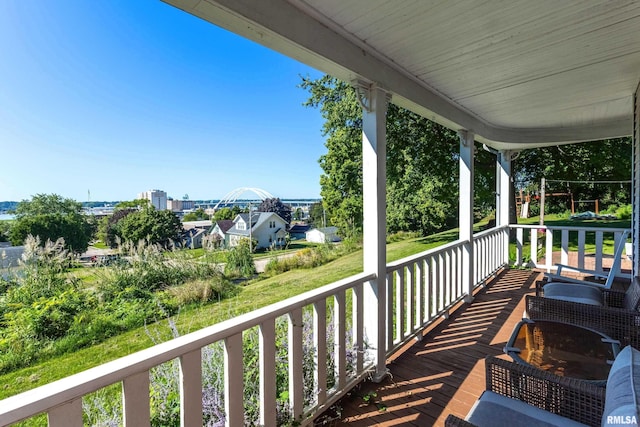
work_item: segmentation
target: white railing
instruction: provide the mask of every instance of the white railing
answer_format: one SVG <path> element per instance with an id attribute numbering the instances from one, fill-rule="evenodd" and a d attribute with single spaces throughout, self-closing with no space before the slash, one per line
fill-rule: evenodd
<path id="1" fill-rule="evenodd" d="M 392 354 L 397 349 L 413 338 L 421 338 L 421 332 L 433 321 L 443 315 L 447 315 L 452 307 L 466 296 L 462 275 L 463 251 L 468 242 L 460 240 L 387 264 L 386 277 L 387 306 L 386 313 L 387 335 L 387 355 Z M 474 235 L 474 264 L 473 287 L 480 286 L 508 264 L 508 227 L 490 229 Z"/>
<path id="2" fill-rule="evenodd" d="M 148 426 L 150 422 L 149 382 L 151 368 L 175 359 L 179 359 L 182 426 L 203 426 L 202 349 L 211 344 L 221 342 L 224 347 L 224 395 L 226 424 L 233 426 L 245 425 L 244 394 L 243 334 L 253 328 L 258 328 L 260 341 L 259 356 L 260 382 L 259 387 L 260 425 L 276 426 L 276 320 L 283 315 L 288 319 L 287 338 L 288 352 L 288 404 L 295 420 L 304 420 L 307 415 L 328 407 L 365 376 L 369 367 L 365 359 L 363 323 L 363 284 L 376 277 L 372 275 L 360 274 L 177 338 L 136 353 L 3 400 L 0 405 L 0 425 L 8 425 L 46 411 L 50 427 L 74 427 L 83 425 L 82 397 L 110 385 L 122 383 L 123 417 L 126 426 Z M 313 314 L 313 384 L 304 384 L 303 371 L 303 311 Z M 303 394 L 306 387 L 313 387 L 314 402 L 305 405 Z M 353 366 L 347 366 L 347 347 L 355 348 Z M 332 319 L 333 325 L 327 329 L 327 318 Z M 327 366 L 330 352 L 333 366 Z M 334 372 L 334 377 L 328 380 L 330 371 Z M 327 312 L 328 305 L 332 311 L 332 317 Z M 347 319 L 348 310 L 354 320 Z M 346 342 L 348 334 L 352 337 L 350 343 Z M 333 336 L 328 336 L 327 330 L 332 330 Z"/>
<path id="3" fill-rule="evenodd" d="M 508 265 L 509 259 L 509 227 L 500 227 L 491 229 L 475 234 L 474 235 L 474 278 L 473 282 L 475 286 L 485 284 L 487 280 L 492 278 L 503 268 Z"/>
<path id="4" fill-rule="evenodd" d="M 183 426 L 201 426 L 203 419 L 202 360 L 203 349 L 216 342 L 224 348 L 224 399 L 227 425 L 244 425 L 245 417 L 243 380 L 245 371 L 243 334 L 257 329 L 259 336 L 259 424 L 276 425 L 276 350 L 278 318 L 286 317 L 286 351 L 288 359 L 288 403 L 292 416 L 304 425 L 311 423 L 314 417 L 336 401 L 368 374 L 374 363 L 366 359 L 364 287 L 376 277 L 372 274 L 360 274 L 243 315 L 4 400 L 0 404 L 0 425 L 7 425 L 44 412 L 48 414 L 49 426 L 82 426 L 82 400 L 84 396 L 113 384 L 122 384 L 123 418 L 127 426 L 149 426 L 150 410 L 149 387 L 150 369 L 177 359 L 180 367 L 181 418 Z M 471 242 L 458 240 L 387 265 L 385 287 L 386 296 L 385 319 L 386 354 L 391 354 L 410 340 L 421 337 L 425 327 L 441 316 L 445 315 L 466 296 L 463 260 Z M 554 237 L 558 238 L 562 253 L 561 261 L 569 262 L 569 243 L 573 233 L 577 233 L 577 266 L 584 265 L 589 241 L 593 240 L 596 266 L 602 267 L 604 239 L 612 234 L 618 240 L 624 229 L 525 226 L 515 225 L 488 230 L 474 235 L 472 288 L 483 285 L 509 263 L 508 233 L 512 227 L 517 233 L 516 263 L 523 264 L 525 243 L 532 242 L 531 265 L 540 268 L 551 268 Z M 311 326 L 312 380 L 306 377 L 308 354 L 303 354 L 303 322 L 307 317 Z M 545 265 L 537 262 L 540 249 L 545 255 Z M 314 397 L 311 401 L 303 396 L 310 388 Z M 545 239 L 538 239 L 540 229 Z"/>
<path id="5" fill-rule="evenodd" d="M 555 269 L 554 265 L 558 263 L 581 269 L 588 269 L 600 272 L 604 271 L 603 259 L 607 256 L 604 253 L 604 241 L 613 239 L 613 247 L 616 247 L 624 232 L 629 230 L 623 228 L 585 227 L 565 226 L 567 227 L 534 225 L 513 225 L 509 227 L 516 230 L 516 244 L 515 265 L 533 267 L 543 269 L 549 272 Z M 559 256 L 554 257 L 554 252 L 559 252 Z M 525 252 L 525 246 L 529 244 L 529 249 Z"/>

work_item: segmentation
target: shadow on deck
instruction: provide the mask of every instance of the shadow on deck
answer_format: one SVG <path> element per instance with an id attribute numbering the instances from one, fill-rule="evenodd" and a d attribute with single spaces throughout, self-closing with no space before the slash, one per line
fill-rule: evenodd
<path id="1" fill-rule="evenodd" d="M 422 341 L 408 345 L 388 362 L 390 374 L 388 379 L 378 384 L 365 381 L 339 402 L 342 412 L 342 419 L 333 425 L 366 426 L 390 426 L 403 425 L 428 426 L 432 425 L 441 426 L 450 412 L 464 418 L 485 387 L 484 370 L 484 357 L 488 355 L 502 355 L 504 346 L 508 340 L 517 322 L 521 320 L 524 310 L 524 296 L 535 292 L 535 280 L 542 276 L 539 272 L 527 270 L 507 270 L 485 288 L 478 291 L 472 304 L 462 304 L 448 319 L 442 320 L 425 333 Z"/>

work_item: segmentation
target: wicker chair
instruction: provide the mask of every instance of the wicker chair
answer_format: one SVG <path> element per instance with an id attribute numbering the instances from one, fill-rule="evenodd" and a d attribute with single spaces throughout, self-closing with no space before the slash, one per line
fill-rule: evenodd
<path id="1" fill-rule="evenodd" d="M 498 426 L 503 425 L 532 425 L 532 420 L 540 418 L 551 424 L 566 425 L 575 422 L 591 426 L 600 426 L 604 410 L 605 388 L 588 382 L 559 376 L 531 367 L 488 356 L 485 361 L 486 373 L 486 390 L 473 407 L 469 422 L 450 414 L 445 421 L 445 426 L 475 426 L 474 422 L 484 425 Z M 485 423 L 478 421 L 483 419 L 488 419 Z M 502 405 L 496 403 L 502 401 Z"/>
<path id="2" fill-rule="evenodd" d="M 640 349 L 640 295 L 640 281 L 635 277 L 626 292 L 609 289 L 602 290 L 604 305 L 600 306 L 537 296 L 526 296 L 526 311 L 529 318 L 536 320 L 547 320 L 564 322 L 593 329 L 619 341 L 622 347 L 630 345 L 635 348 Z"/>

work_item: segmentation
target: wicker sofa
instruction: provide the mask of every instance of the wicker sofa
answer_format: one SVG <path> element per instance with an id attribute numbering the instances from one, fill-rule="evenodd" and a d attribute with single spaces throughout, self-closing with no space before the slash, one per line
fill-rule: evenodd
<path id="1" fill-rule="evenodd" d="M 491 357 L 486 358 L 486 389 L 464 420 L 451 414 L 445 421 L 445 427 L 462 426 L 492 427 L 573 426 L 604 426 L 637 423 L 640 418 L 638 414 L 638 403 L 640 399 L 640 352 L 627 345 L 617 357 L 610 371 L 606 389 L 589 382 L 554 375 L 538 369 Z"/>

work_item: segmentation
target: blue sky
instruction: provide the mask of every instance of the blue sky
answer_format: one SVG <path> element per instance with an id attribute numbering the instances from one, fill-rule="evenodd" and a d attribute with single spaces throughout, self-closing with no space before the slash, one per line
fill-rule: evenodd
<path id="1" fill-rule="evenodd" d="M 23 200 L 39 193 L 54 193 L 77 200 L 132 200 L 141 191 L 158 188 L 175 198 L 218 199 L 237 187 L 260 187 L 281 198 L 319 198 L 319 157 L 326 151 L 321 133 L 322 119 L 319 111 L 301 106 L 309 94 L 298 87 L 300 76 L 321 77 L 320 72 L 237 36 L 157 0 L 118 0 L 98 1 L 76 0 L 1 0 L 0 5 L 0 200 Z"/>

